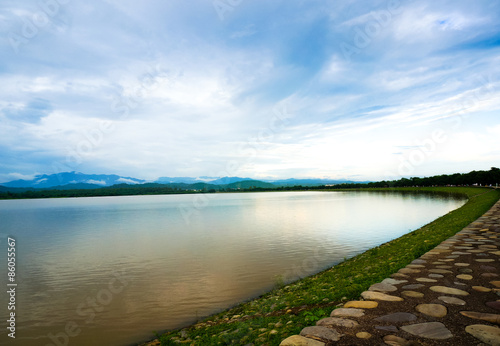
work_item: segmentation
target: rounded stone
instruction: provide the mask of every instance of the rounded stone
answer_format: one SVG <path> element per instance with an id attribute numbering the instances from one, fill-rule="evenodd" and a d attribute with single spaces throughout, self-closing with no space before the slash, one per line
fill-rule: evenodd
<path id="1" fill-rule="evenodd" d="M 480 292 L 487 293 L 492 291 L 492 289 L 481 286 L 472 286 L 472 290 L 473 289 L 476 291 Z"/>
<path id="2" fill-rule="evenodd" d="M 428 278 L 417 278 L 416 281 L 420 282 L 435 283 L 437 282 L 437 280 Z"/>
<path id="3" fill-rule="evenodd" d="M 406 280 L 399 280 L 392 278 L 385 278 L 381 283 L 383 284 L 396 285 L 409 282 Z"/>
<path id="4" fill-rule="evenodd" d="M 406 266 L 406 268 L 415 269 L 425 268 L 425 266 L 420 264 L 410 264 Z"/>
<path id="5" fill-rule="evenodd" d="M 466 302 L 463 300 L 453 297 L 443 296 L 441 296 L 437 298 L 445 303 L 456 305 L 466 305 Z"/>
<path id="6" fill-rule="evenodd" d="M 465 296 L 469 295 L 469 293 L 465 291 L 453 288 L 442 286 L 434 286 L 430 287 L 430 289 L 435 292 L 441 293 L 454 295 Z"/>
<path id="7" fill-rule="evenodd" d="M 343 318 L 333 317 L 328 317 L 317 321 L 316 325 L 318 326 L 325 327 L 330 327 L 328 328 L 335 327 L 354 328 L 360 325 L 359 324 L 359 323 L 353 320 Z"/>
<path id="8" fill-rule="evenodd" d="M 351 301 L 344 304 L 344 308 L 352 308 L 371 309 L 375 308 L 378 306 L 378 302 L 372 301 Z"/>
<path id="9" fill-rule="evenodd" d="M 417 298 L 423 298 L 424 296 L 424 294 L 420 292 L 412 291 L 404 291 L 400 293 L 406 297 Z"/>
<path id="10" fill-rule="evenodd" d="M 323 346 L 326 344 L 325 343 L 315 340 L 303 337 L 298 335 L 294 335 L 294 336 L 289 337 L 281 342 L 279 346 Z"/>
<path id="11" fill-rule="evenodd" d="M 403 346 L 408 344 L 408 340 L 405 339 L 394 335 L 388 335 L 383 338 L 384 343 L 388 345 L 395 346 Z"/>
<path id="12" fill-rule="evenodd" d="M 495 262 L 495 260 L 493 259 L 475 259 L 476 262 L 483 263 L 488 263 Z"/>
<path id="13" fill-rule="evenodd" d="M 421 304 L 416 306 L 416 310 L 419 312 L 429 316 L 434 317 L 440 318 L 446 316 L 447 314 L 447 309 L 445 306 L 438 304 Z"/>
<path id="14" fill-rule="evenodd" d="M 449 274 L 453 273 L 452 271 L 443 269 L 430 269 L 429 271 L 430 273 L 441 274 Z"/>
<path id="15" fill-rule="evenodd" d="M 488 250 L 497 249 L 497 246 L 493 245 L 482 245 L 478 246 L 480 249 L 484 249 Z"/>
<path id="16" fill-rule="evenodd" d="M 467 267 L 471 265 L 468 263 L 456 263 L 453 265 L 461 267 Z"/>
<path id="17" fill-rule="evenodd" d="M 330 316 L 333 317 L 360 317 L 364 316 L 364 310 L 355 308 L 339 308 L 332 311 Z"/>
<path id="18" fill-rule="evenodd" d="M 369 339 L 373 336 L 370 333 L 366 332 L 358 332 L 356 335 L 357 338 L 362 339 Z"/>
<path id="19" fill-rule="evenodd" d="M 463 280 L 472 280 L 473 278 L 473 276 L 468 274 L 459 274 L 461 275 L 457 275 L 456 278 Z"/>
<path id="20" fill-rule="evenodd" d="M 429 322 L 427 323 L 423 323 L 410 325 L 401 327 L 402 330 L 411 334 L 421 337 L 436 340 L 442 340 L 447 339 L 453 337 L 452 333 L 445 327 L 445 325 L 439 322 Z"/>
<path id="21" fill-rule="evenodd" d="M 360 295 L 364 298 L 362 299 L 371 300 L 391 301 L 395 302 L 396 301 L 403 301 L 403 299 L 399 297 L 395 296 L 388 295 L 383 293 L 372 291 L 365 291 Z"/>
<path id="22" fill-rule="evenodd" d="M 396 287 L 393 285 L 388 284 L 384 283 L 377 283 L 373 285 L 372 284 L 369 288 L 369 291 L 389 292 L 392 292 L 397 291 L 397 287 Z"/>
<path id="23" fill-rule="evenodd" d="M 490 283 L 494 286 L 496 287 L 500 287 L 500 281 L 491 281 Z"/>
<path id="24" fill-rule="evenodd" d="M 419 273 L 422 271 L 418 269 L 405 268 L 403 268 L 399 270 L 398 273 L 403 274 L 414 274 Z"/>
<path id="25" fill-rule="evenodd" d="M 337 341 L 343 336 L 336 331 L 330 328 L 319 326 L 314 326 L 312 327 L 307 327 L 303 329 L 300 333 L 301 336 L 308 337 L 314 337 L 327 340 L 330 341 Z"/>
<path id="26" fill-rule="evenodd" d="M 470 311 L 461 311 L 460 314 L 469 318 L 481 320 L 493 323 L 498 324 L 500 323 L 500 315 L 498 314 L 493 314 L 485 313 Z"/>
<path id="27" fill-rule="evenodd" d="M 465 328 L 465 331 L 473 336 L 477 339 L 489 345 L 493 345 L 497 346 L 500 345 L 500 328 L 486 325 L 470 325 Z"/>
<path id="28" fill-rule="evenodd" d="M 437 279 L 435 278 L 439 279 L 445 277 L 441 274 L 431 274 L 427 275 L 431 278 Z"/>
<path id="29" fill-rule="evenodd" d="M 419 289 L 425 287 L 425 285 L 421 284 L 409 284 L 411 285 L 406 285 L 401 288 L 405 290 L 410 290 Z"/>

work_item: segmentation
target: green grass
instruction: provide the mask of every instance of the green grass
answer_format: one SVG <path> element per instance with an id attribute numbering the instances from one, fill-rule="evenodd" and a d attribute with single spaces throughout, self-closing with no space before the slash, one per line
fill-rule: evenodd
<path id="1" fill-rule="evenodd" d="M 433 248 L 443 241 L 452 236 L 485 213 L 500 197 L 500 191 L 483 188 L 438 187 L 440 188 L 429 188 L 374 189 L 369 191 L 415 191 L 445 193 L 458 193 L 466 195 L 469 199 L 464 206 L 447 214 L 417 230 L 358 255 L 322 272 L 276 289 L 254 300 L 247 302 L 208 318 L 182 330 L 170 331 L 158 337 L 162 345 L 176 345 L 180 344 L 197 345 L 277 345 L 288 336 L 300 333 L 302 328 L 312 325 L 318 320 L 328 316 L 332 309 L 348 300 L 359 298 L 360 294 L 371 285 L 382 280 Z"/>

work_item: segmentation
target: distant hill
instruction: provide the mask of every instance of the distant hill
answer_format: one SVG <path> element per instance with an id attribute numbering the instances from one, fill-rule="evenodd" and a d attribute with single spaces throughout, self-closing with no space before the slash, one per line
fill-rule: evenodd
<path id="1" fill-rule="evenodd" d="M 45 190 L 50 189 L 65 190 L 86 189 L 96 189 L 103 188 L 103 186 L 101 185 L 93 184 L 81 183 L 77 183 L 75 184 L 69 184 L 51 187 L 45 188 L 42 189 Z M 115 186 L 117 185 L 112 185 Z"/>
<path id="2" fill-rule="evenodd" d="M 244 191 L 267 191 L 310 190 L 323 189 L 325 185 L 330 189 L 393 187 L 452 186 L 488 186 L 497 187 L 500 182 L 500 168 L 492 167 L 490 171 L 474 171 L 467 173 L 460 173 L 420 178 L 414 177 L 391 181 L 367 182 L 351 182 L 347 180 L 312 179 L 294 179 L 263 181 L 235 177 L 217 178 L 204 177 L 187 179 L 195 183 L 182 182 L 186 178 L 163 178 L 164 183 L 150 182 L 133 178 L 122 177 L 115 175 L 88 175 L 80 173 L 72 172 L 55 175 L 40 175 L 31 180 L 18 180 L 6 183 L 0 185 L 0 199 L 25 198 L 80 197 L 103 196 L 182 194 L 202 192 L 206 193 Z M 179 180 L 179 182 L 168 183 L 167 179 Z M 227 184 L 220 184 L 225 181 L 234 181 Z"/>
<path id="3" fill-rule="evenodd" d="M 248 180 L 253 180 L 249 178 L 231 177 L 213 177 L 203 176 L 195 178 L 189 177 L 161 177 L 155 181 L 156 183 L 165 184 L 182 183 L 187 184 L 204 183 L 218 185 L 225 185 L 237 182 Z"/>
<path id="4" fill-rule="evenodd" d="M 226 185 L 243 181 L 261 181 L 249 178 L 233 177 L 224 177 L 220 178 L 203 176 L 198 178 L 186 177 L 163 177 L 156 180 L 156 183 L 166 184 L 169 183 L 182 183 L 186 184 L 203 183 L 218 185 Z M 369 181 L 358 182 L 354 181 L 341 179 L 342 180 L 324 179 L 295 179 L 285 179 L 277 180 L 265 179 L 260 182 L 271 183 L 274 187 L 279 186 L 295 186 L 297 185 L 308 186 L 333 185 L 338 184 L 363 183 L 368 183 Z"/>
<path id="5" fill-rule="evenodd" d="M 276 186 L 270 183 L 260 181 L 247 179 L 249 180 L 238 181 L 227 184 L 219 184 L 198 182 L 193 184 L 180 183 L 162 184 L 162 185 L 174 188 L 178 188 L 184 190 L 213 190 L 217 191 L 229 189 L 238 189 L 261 188 L 275 188 Z"/>
<path id="6" fill-rule="evenodd" d="M 207 176 L 195 177 L 162 177 L 151 183 L 144 180 L 130 177 L 123 177 L 118 175 L 94 174 L 85 174 L 77 172 L 65 172 L 63 173 L 47 175 L 37 175 L 33 180 L 16 180 L 0 184 L 4 187 L 1 191 L 21 192 L 31 189 L 41 190 L 48 189 L 68 190 L 75 189 L 96 189 L 106 187 L 113 187 L 129 185 L 135 185 L 148 187 L 152 186 L 145 184 L 158 184 L 165 187 L 169 187 L 184 190 L 213 190 L 217 191 L 227 189 L 269 188 L 284 187 L 291 187 L 301 185 L 306 187 L 311 186 L 331 185 L 338 184 L 363 183 L 367 182 L 356 182 L 345 180 L 315 179 L 300 179 L 268 180 L 262 181 L 249 178 L 235 177 L 211 177 Z"/>
<path id="7" fill-rule="evenodd" d="M 368 181 L 357 181 L 343 180 L 321 179 L 295 179 L 291 179 L 279 180 L 266 180 L 264 181 L 269 182 L 277 186 L 295 186 L 299 185 L 306 186 L 316 186 L 326 185 L 349 184 L 365 184 L 370 182 Z"/>
<path id="8" fill-rule="evenodd" d="M 277 186 L 271 183 L 254 180 L 244 180 L 246 181 L 242 181 L 229 184 L 225 185 L 226 188 L 235 189 L 240 189 L 261 188 L 276 188 Z"/>
<path id="9" fill-rule="evenodd" d="M 0 184 L 5 187 L 18 188 L 34 188 L 38 189 L 43 188 L 50 188 L 58 186 L 65 186 L 71 184 L 85 184 L 96 185 L 92 187 L 79 186 L 79 187 L 74 186 L 71 188 L 90 188 L 111 186 L 122 183 L 131 184 L 141 184 L 145 182 L 145 180 L 127 177 L 123 177 L 116 175 L 100 175 L 94 174 L 90 175 L 77 172 L 65 172 L 63 173 L 47 175 L 37 175 L 33 180 L 17 180 Z"/>
<path id="10" fill-rule="evenodd" d="M 186 177 L 159 177 L 155 182 L 155 183 L 164 184 L 174 184 L 178 183 L 187 184 L 193 184 L 201 181 L 203 181 L 198 179 L 200 178 Z"/>

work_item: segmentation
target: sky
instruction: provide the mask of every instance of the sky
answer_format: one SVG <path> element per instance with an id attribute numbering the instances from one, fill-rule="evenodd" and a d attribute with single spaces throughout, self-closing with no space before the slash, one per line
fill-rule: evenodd
<path id="1" fill-rule="evenodd" d="M 75 171 L 90 174 L 113 174 L 150 180 L 160 177 L 237 176 L 260 179 L 301 178 L 322 178 L 363 180 L 379 180 L 485 170 L 500 166 L 500 0 L 465 1 L 395 0 L 374 1 L 276 0 L 172 0 L 166 1 L 0 0 L 0 182 L 31 178 L 36 175 Z"/>

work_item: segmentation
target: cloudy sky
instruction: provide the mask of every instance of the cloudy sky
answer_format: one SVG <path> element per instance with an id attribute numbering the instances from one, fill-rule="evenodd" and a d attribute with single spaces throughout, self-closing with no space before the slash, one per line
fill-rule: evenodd
<path id="1" fill-rule="evenodd" d="M 164 1 L 0 0 L 0 182 L 67 171 L 77 171 L 90 174 L 116 174 L 151 180 L 163 176 L 241 176 L 257 178 L 321 177 L 372 180 L 481 170 L 500 165 L 500 0 L 417 1 L 221 0 Z"/>

